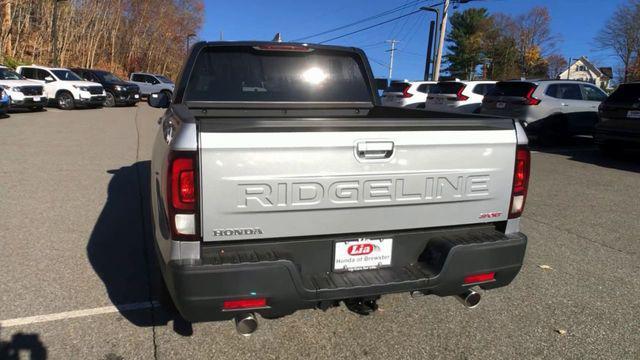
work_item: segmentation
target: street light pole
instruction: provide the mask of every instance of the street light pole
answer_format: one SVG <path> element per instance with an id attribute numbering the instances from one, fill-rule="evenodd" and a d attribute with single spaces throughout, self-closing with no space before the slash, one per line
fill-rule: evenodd
<path id="1" fill-rule="evenodd" d="M 187 55 L 190 47 L 190 38 L 195 37 L 196 37 L 196 34 L 191 33 L 187 35 L 186 40 L 186 51 Z"/>
<path id="2" fill-rule="evenodd" d="M 389 80 L 390 81 L 392 77 L 393 67 L 395 48 L 395 44 L 399 42 L 398 41 L 394 39 L 390 40 L 386 40 L 391 44 L 391 46 L 390 50 L 388 50 L 390 53 L 390 61 L 388 78 Z"/>
<path id="3" fill-rule="evenodd" d="M 433 77 L 434 81 L 438 81 L 439 79 L 440 70 L 442 58 L 442 54 L 445 37 L 446 32 L 447 18 L 450 0 L 445 0 L 444 2 L 442 19 L 440 28 L 438 48 L 434 66 L 434 72 Z"/>
<path id="4" fill-rule="evenodd" d="M 438 24 L 439 18 L 439 11 L 437 8 L 429 7 L 421 7 L 420 10 L 426 11 L 435 12 L 436 16 L 435 24 L 432 20 L 430 24 L 429 35 L 427 53 L 427 57 L 425 66 L 424 81 L 429 79 L 431 63 L 433 62 L 432 55 L 434 35 L 434 27 Z M 437 56 L 437 50 L 434 55 Z"/>

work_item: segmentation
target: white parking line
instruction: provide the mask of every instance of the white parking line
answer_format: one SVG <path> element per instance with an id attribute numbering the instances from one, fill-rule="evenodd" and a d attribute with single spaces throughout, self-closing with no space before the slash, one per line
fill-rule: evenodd
<path id="1" fill-rule="evenodd" d="M 52 321 L 63 320 L 74 318 L 85 317 L 103 314 L 114 313 L 124 311 L 130 311 L 141 310 L 158 307 L 159 303 L 155 301 L 151 302 L 144 302 L 124 304 L 115 306 L 108 306 L 96 308 L 79 310 L 27 317 L 10 319 L 0 321 L 0 328 L 12 327 Z"/>

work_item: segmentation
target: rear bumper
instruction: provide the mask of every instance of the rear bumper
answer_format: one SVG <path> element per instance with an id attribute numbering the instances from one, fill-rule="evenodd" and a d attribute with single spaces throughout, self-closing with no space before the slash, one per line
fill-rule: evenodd
<path id="1" fill-rule="evenodd" d="M 460 294 L 471 285 L 463 286 L 464 276 L 495 271 L 495 281 L 479 285 L 484 289 L 501 287 L 509 284 L 521 269 L 527 238 L 521 233 L 506 235 L 487 227 L 450 230 L 420 231 L 394 235 L 394 243 L 392 268 L 341 273 L 331 272 L 333 243 L 346 238 L 299 240 L 284 239 L 278 242 L 216 246 L 203 245 L 201 261 L 170 261 L 162 270 L 169 291 L 178 309 L 184 318 L 193 322 L 230 319 L 237 315 L 238 311 L 222 311 L 224 300 L 243 299 L 254 297 L 266 298 L 268 307 L 243 311 L 254 311 L 264 316 L 283 316 L 300 309 L 320 307 L 322 303 L 332 303 L 338 300 L 361 297 L 374 297 L 391 293 L 419 291 L 440 296 Z"/>
<path id="2" fill-rule="evenodd" d="M 600 144 L 620 144 L 625 145 L 640 146 L 640 131 L 629 129 L 619 128 L 603 127 L 597 125 L 595 129 L 594 135 L 594 139 L 595 143 Z"/>

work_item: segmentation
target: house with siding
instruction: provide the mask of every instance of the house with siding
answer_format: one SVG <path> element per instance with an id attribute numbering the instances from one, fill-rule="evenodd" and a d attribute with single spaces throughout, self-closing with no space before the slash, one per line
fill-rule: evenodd
<path id="1" fill-rule="evenodd" d="M 611 67 L 598 67 L 590 61 L 585 56 L 581 56 L 580 58 L 573 60 L 565 70 L 558 75 L 558 79 L 566 79 L 584 81 L 594 84 L 604 89 L 610 89 L 610 82 L 613 76 L 612 69 Z"/>

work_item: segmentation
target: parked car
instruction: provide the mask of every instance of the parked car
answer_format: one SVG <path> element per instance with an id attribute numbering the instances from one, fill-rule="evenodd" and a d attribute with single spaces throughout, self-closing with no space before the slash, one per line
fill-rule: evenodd
<path id="1" fill-rule="evenodd" d="M 112 73 L 102 70 L 78 68 L 71 68 L 71 70 L 85 80 L 101 84 L 105 90 L 106 98 L 104 105 L 107 107 L 113 107 L 119 105 L 124 105 L 129 106 L 134 105 L 140 101 L 140 90 L 138 85 L 124 81 Z"/>
<path id="2" fill-rule="evenodd" d="M 62 68 L 51 68 L 40 66 L 33 65 L 29 66 L 19 66 L 16 71 L 26 78 L 36 81 L 44 86 L 44 93 L 48 100 L 55 103 L 60 109 L 69 110 L 77 106 L 86 106 L 92 108 L 100 107 L 104 104 L 106 97 L 103 87 L 98 83 L 86 81 L 82 80 L 79 76 L 68 69 Z"/>
<path id="3" fill-rule="evenodd" d="M 4 89 L 0 89 L 0 116 L 4 116 L 7 112 L 9 108 L 10 100 L 9 96 L 8 95 Z"/>
<path id="4" fill-rule="evenodd" d="M 10 108 L 27 108 L 36 111 L 42 110 L 42 109 L 46 104 L 47 100 L 43 93 L 43 87 L 36 82 L 27 79 L 7 67 L 0 66 L 0 88 L 4 89 L 10 100 Z"/>
<path id="5" fill-rule="evenodd" d="M 524 206 L 529 174 L 529 150 L 522 126 L 512 119 L 437 113 L 381 106 L 370 67 L 362 50 L 346 47 L 273 42 L 202 42 L 194 44 L 172 99 L 166 93 L 151 94 L 148 105 L 168 109 L 160 119 L 150 167 L 150 191 L 154 244 L 166 288 L 178 311 L 190 322 L 235 319 L 238 331 L 247 335 L 257 328 L 256 312 L 271 319 L 309 308 L 326 309 L 343 303 L 353 312 L 366 315 L 376 310 L 380 295 L 403 292 L 456 297 L 468 307 L 477 305 L 481 296 L 471 288 L 492 289 L 508 285 L 521 269 L 527 237 L 519 231 L 519 219 Z"/>
<path id="6" fill-rule="evenodd" d="M 170 96 L 174 93 L 175 84 L 171 80 L 166 77 L 162 75 L 136 72 L 130 74 L 130 82 L 131 82 L 139 86 L 141 95 L 146 96 L 155 93 L 164 93 Z"/>
<path id="7" fill-rule="evenodd" d="M 555 142 L 571 135 L 582 134 L 593 134 L 594 127 L 597 122 L 597 107 L 607 97 L 606 93 L 594 85 L 586 82 L 566 80 L 540 80 L 538 81 L 509 81 L 499 82 L 491 93 L 485 96 L 480 113 L 485 114 L 511 117 L 520 120 L 529 134 L 539 137 L 543 141 Z"/>
<path id="8" fill-rule="evenodd" d="M 492 90 L 495 85 L 495 81 L 457 81 L 447 81 L 439 82 L 436 86 L 431 89 L 431 93 L 427 97 L 425 109 L 432 111 L 463 113 L 474 113 L 478 111 L 486 94 Z"/>
<path id="9" fill-rule="evenodd" d="M 621 84 L 599 107 L 598 113 L 600 121 L 595 127 L 595 141 L 605 153 L 615 153 L 626 148 L 640 148 L 640 82 L 634 83 Z"/>
<path id="10" fill-rule="evenodd" d="M 384 106 L 416 108 L 424 108 L 426 99 L 430 91 L 430 88 L 436 84 L 436 82 L 430 81 L 392 81 L 387 89 L 385 89 L 381 97 L 383 107 Z"/>

